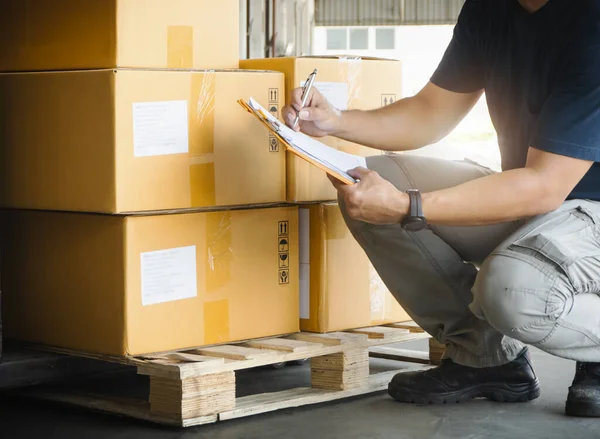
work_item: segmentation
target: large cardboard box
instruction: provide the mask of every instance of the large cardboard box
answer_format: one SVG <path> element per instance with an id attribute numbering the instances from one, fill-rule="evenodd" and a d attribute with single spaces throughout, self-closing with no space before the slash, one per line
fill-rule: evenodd
<path id="1" fill-rule="evenodd" d="M 280 72 L 226 71 L 97 70 L 93 71 L 0 74 L 0 111 L 3 128 L 0 132 L 0 205 L 5 207 L 112 213 L 281 202 L 285 200 L 285 153 L 276 140 L 237 104 L 238 99 L 253 96 L 263 105 L 279 111 L 284 79 Z"/>
<path id="2" fill-rule="evenodd" d="M 314 69 L 318 70 L 315 85 L 335 107 L 341 110 L 351 109 L 368 110 L 382 107 L 394 102 L 401 97 L 401 65 L 399 61 L 382 59 L 350 57 L 292 57 L 284 58 L 245 60 L 240 61 L 240 67 L 250 69 L 264 69 L 280 71 L 285 74 L 286 88 L 286 103 L 290 102 L 291 91 L 303 85 L 307 78 Z M 291 202 L 302 202 L 332 200 L 336 199 L 336 193 L 323 171 L 288 153 L 287 170 L 288 174 L 287 185 L 287 199 Z M 320 139 L 323 143 L 346 152 L 363 156 L 380 154 L 380 151 L 332 137 Z"/>
<path id="3" fill-rule="evenodd" d="M 298 332 L 298 210 L 294 207 L 261 209 L 144 216 L 124 216 L 32 211 L 7 211 L 5 215 L 2 277 L 5 297 L 5 329 L 7 337 L 82 351 L 114 355 L 133 355 Z"/>
<path id="4" fill-rule="evenodd" d="M 239 57 L 239 0 L 1 0 L 0 8 L 0 71 L 32 71 L 111 68 L 119 67 L 134 68 L 184 68 L 188 69 L 227 68 L 237 68 Z"/>
<path id="5" fill-rule="evenodd" d="M 338 331 L 412 320 L 394 298 L 382 281 L 364 252 L 349 231 L 336 203 L 322 203 L 299 208 L 300 276 L 300 328 L 305 331 L 320 332 Z"/>

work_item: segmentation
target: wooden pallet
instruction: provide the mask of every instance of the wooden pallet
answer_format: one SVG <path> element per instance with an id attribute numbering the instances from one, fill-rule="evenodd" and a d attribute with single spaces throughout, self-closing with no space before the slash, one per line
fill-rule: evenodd
<path id="1" fill-rule="evenodd" d="M 429 338 L 427 334 L 412 327 L 408 328 L 393 325 L 326 334 L 300 333 L 287 336 L 145 356 L 102 359 L 136 366 L 138 374 L 148 376 L 151 383 L 148 400 L 124 400 L 95 395 L 37 389 L 29 389 L 19 394 L 45 400 L 61 402 L 172 426 L 187 427 L 205 424 L 288 408 L 321 403 L 384 390 L 392 377 L 399 370 L 375 374 L 369 374 L 369 356 L 418 363 L 417 370 L 430 364 L 428 353 L 382 346 Z M 311 387 L 293 389 L 272 393 L 265 393 L 235 398 L 235 371 L 311 358 Z M 405 372 L 416 368 L 403 368 Z"/>

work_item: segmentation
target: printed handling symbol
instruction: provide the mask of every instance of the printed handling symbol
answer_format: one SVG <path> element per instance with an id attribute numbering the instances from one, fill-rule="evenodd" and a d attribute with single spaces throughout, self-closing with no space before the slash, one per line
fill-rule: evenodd
<path id="1" fill-rule="evenodd" d="M 287 253 L 280 253 L 279 256 L 279 268 L 289 268 L 289 254 Z"/>
<path id="2" fill-rule="evenodd" d="M 289 242 L 287 238 L 281 238 L 279 241 L 279 248 L 278 246 L 279 252 L 288 252 L 289 250 Z"/>
<path id="3" fill-rule="evenodd" d="M 393 104 L 396 100 L 396 95 L 394 94 L 383 94 L 381 98 L 381 106 L 383 107 Z"/>
<path id="4" fill-rule="evenodd" d="M 281 221 L 280 220 L 278 229 L 279 233 L 279 236 L 288 236 L 289 232 L 289 221 Z"/>
<path id="5" fill-rule="evenodd" d="M 287 269 L 283 269 L 285 270 L 279 270 L 279 283 L 282 284 L 288 284 L 289 282 L 289 274 Z"/>

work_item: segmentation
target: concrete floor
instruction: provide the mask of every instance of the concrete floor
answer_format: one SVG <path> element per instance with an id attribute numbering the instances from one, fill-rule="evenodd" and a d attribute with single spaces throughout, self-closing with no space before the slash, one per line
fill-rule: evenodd
<path id="1" fill-rule="evenodd" d="M 414 438 L 461 439 L 525 438 L 529 439 L 600 438 L 600 420 L 567 418 L 563 415 L 564 401 L 574 370 L 574 363 L 555 358 L 538 351 L 533 351 L 535 365 L 542 384 L 542 397 L 535 402 L 523 404 L 501 404 L 479 400 L 467 404 L 436 406 L 415 406 L 396 403 L 383 393 L 322 405 L 282 411 L 218 424 L 187 429 L 168 429 L 130 420 L 58 406 L 0 397 L 0 439 L 58 438 L 117 439 L 173 439 L 178 438 L 193 439 L 209 437 L 213 439 L 228 438 L 308 438 L 381 439 L 385 438 L 404 439 Z M 309 378 L 307 365 L 279 370 L 263 369 L 239 373 L 239 395 L 306 385 Z M 115 390 L 129 386 L 131 391 L 143 392 L 143 384 L 129 371 L 110 381 Z M 390 365 L 381 361 L 376 367 L 384 369 Z M 108 384 L 103 382 L 97 385 L 107 388 Z"/>

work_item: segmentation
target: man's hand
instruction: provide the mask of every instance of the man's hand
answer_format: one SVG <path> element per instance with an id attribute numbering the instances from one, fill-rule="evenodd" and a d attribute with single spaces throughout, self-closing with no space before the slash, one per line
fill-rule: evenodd
<path id="1" fill-rule="evenodd" d="M 399 224 L 409 212 L 409 196 L 399 191 L 389 182 L 383 179 L 377 172 L 362 168 L 356 168 L 347 173 L 354 178 L 360 181 L 353 185 L 347 185 L 330 176 L 329 177 L 343 199 L 349 216 L 353 219 L 373 224 Z"/>
<path id="2" fill-rule="evenodd" d="M 335 135 L 341 128 L 342 120 L 342 116 L 341 112 L 331 105 L 327 99 L 315 88 L 311 89 L 308 101 L 305 107 L 302 107 L 302 88 L 297 88 L 291 92 L 291 105 L 283 108 L 282 113 L 285 123 L 296 131 L 301 131 L 308 135 L 316 137 L 321 137 L 329 135 Z M 297 114 L 300 114 L 300 121 L 295 128 L 293 124 Z"/>

